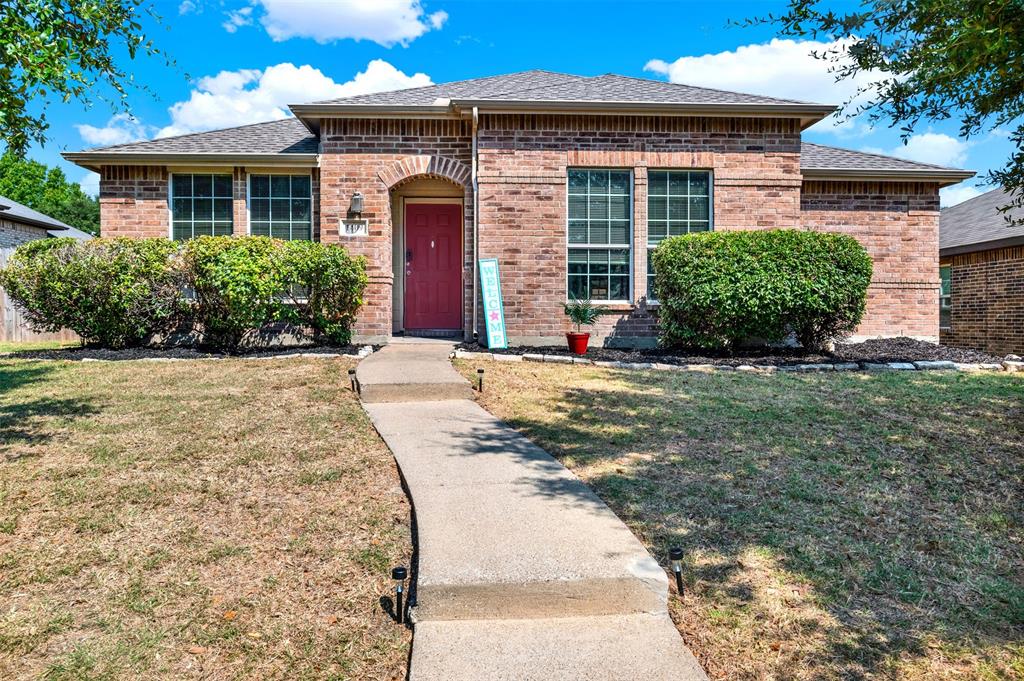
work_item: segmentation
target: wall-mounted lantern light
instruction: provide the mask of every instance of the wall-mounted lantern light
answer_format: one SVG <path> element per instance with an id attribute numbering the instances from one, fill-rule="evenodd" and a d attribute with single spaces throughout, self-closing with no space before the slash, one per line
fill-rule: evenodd
<path id="1" fill-rule="evenodd" d="M 355 192 L 351 198 L 348 214 L 349 216 L 357 219 L 360 218 L 363 211 L 364 196 L 359 192 Z"/>

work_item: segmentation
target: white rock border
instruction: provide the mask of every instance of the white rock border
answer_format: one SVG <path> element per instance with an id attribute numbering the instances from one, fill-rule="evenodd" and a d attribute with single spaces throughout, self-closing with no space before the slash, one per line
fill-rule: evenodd
<path id="1" fill-rule="evenodd" d="M 939 361 L 925 360 L 910 362 L 875 363 L 867 362 L 848 362 L 795 364 L 782 366 L 747 364 L 740 365 L 692 364 L 643 363 L 593 360 L 581 357 L 535 353 L 513 354 L 478 352 L 456 349 L 450 357 L 459 359 L 510 362 L 534 362 L 568 364 L 587 364 L 605 368 L 640 370 L 693 371 L 702 372 L 733 371 L 759 373 L 805 373 L 843 371 L 903 371 L 1024 372 L 1024 361 L 1007 360 L 1000 363 L 958 363 L 950 361 Z"/>

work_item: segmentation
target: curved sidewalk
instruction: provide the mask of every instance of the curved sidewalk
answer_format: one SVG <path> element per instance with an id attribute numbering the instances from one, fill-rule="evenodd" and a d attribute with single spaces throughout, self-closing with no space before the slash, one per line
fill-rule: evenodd
<path id="1" fill-rule="evenodd" d="M 667 615 L 667 575 L 629 530 L 593 492 L 548 454 L 468 399 L 444 399 L 469 393 L 469 385 L 447 361 L 451 346 L 435 342 L 389 346 L 364 361 L 357 370 L 371 420 L 396 457 L 414 504 L 418 535 L 414 639 L 409 678 L 415 681 L 475 679 L 653 679 L 702 680 L 707 678 L 683 643 Z M 385 395 L 402 401 L 382 401 L 372 382 L 384 374 L 392 387 Z M 408 380 L 406 393 L 397 388 L 403 375 Z M 432 380 L 415 383 L 423 375 Z M 443 399 L 417 400 L 438 395 Z"/>

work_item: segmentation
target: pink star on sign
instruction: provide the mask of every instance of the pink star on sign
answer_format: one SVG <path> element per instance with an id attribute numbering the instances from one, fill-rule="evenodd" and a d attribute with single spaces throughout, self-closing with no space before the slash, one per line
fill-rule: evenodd
<path id="1" fill-rule="evenodd" d="M 492 311 L 490 314 L 490 319 L 494 321 L 496 321 L 499 319 L 499 315 L 496 311 Z"/>

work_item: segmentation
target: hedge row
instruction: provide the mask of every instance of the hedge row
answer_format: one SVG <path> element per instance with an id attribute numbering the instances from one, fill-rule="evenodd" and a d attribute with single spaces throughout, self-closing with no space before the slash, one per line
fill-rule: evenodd
<path id="1" fill-rule="evenodd" d="M 0 284 L 23 310 L 31 326 L 40 332 L 70 328 L 88 342 L 114 348 L 142 345 L 155 336 L 185 325 L 200 331 L 206 345 L 235 349 L 248 331 L 258 330 L 270 322 L 285 321 L 310 327 L 317 335 L 338 345 L 351 342 L 350 328 L 367 284 L 364 259 L 350 257 L 342 247 L 306 241 L 281 241 L 263 237 L 201 237 L 181 244 L 165 239 L 104 238 L 81 242 L 69 238 L 38 240 L 19 247 L 6 268 L 0 271 Z"/>
<path id="2" fill-rule="evenodd" d="M 872 259 L 854 238 L 839 234 L 791 230 L 754 231 L 706 232 L 666 239 L 653 251 L 653 261 L 663 345 L 730 348 L 753 339 L 776 343 L 793 334 L 804 348 L 816 349 L 855 330 L 864 313 L 867 289 L 872 277 Z"/>

